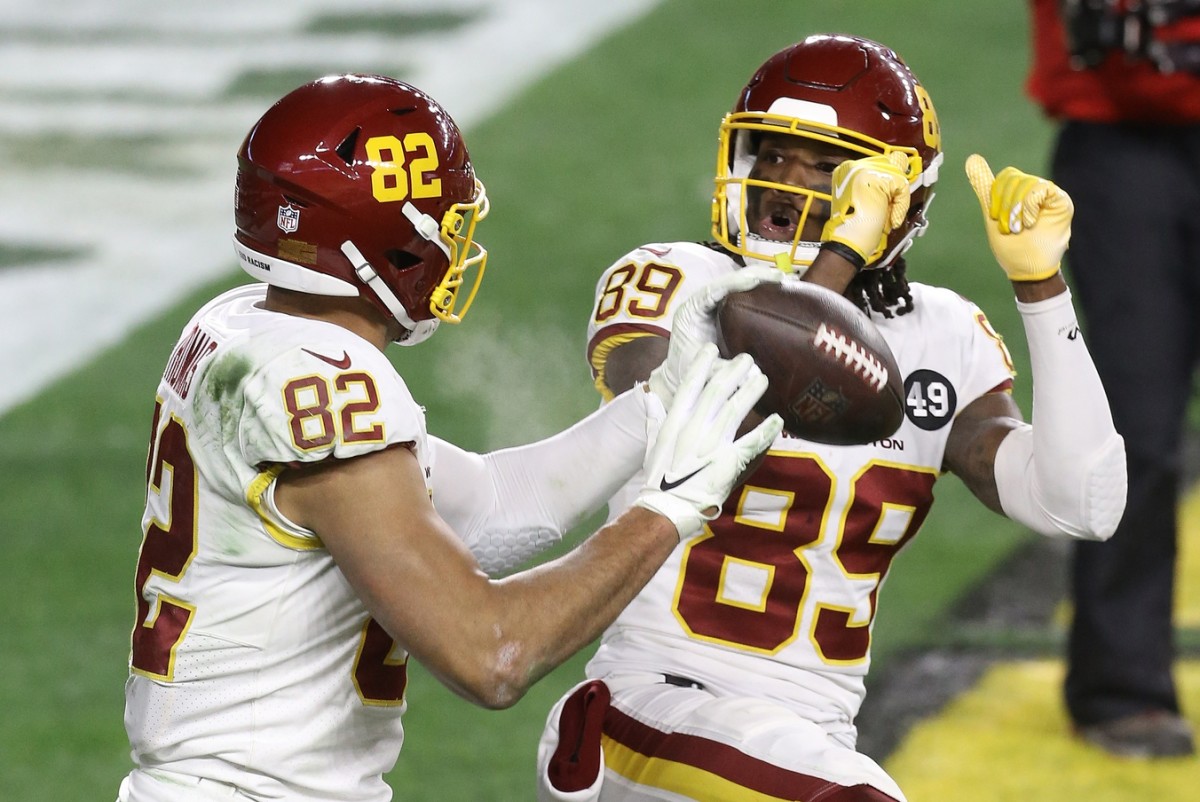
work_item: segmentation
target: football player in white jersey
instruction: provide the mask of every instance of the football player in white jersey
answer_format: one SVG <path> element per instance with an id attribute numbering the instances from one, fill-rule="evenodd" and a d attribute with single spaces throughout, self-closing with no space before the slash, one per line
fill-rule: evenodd
<path id="1" fill-rule="evenodd" d="M 382 802 L 393 797 L 383 778 L 401 751 L 407 658 L 413 656 L 449 687 L 476 704 L 498 708 L 514 704 L 534 681 L 596 637 L 678 543 L 716 513 L 740 471 L 776 437 L 778 417 L 736 441 L 733 434 L 767 383 L 751 359 L 717 360 L 710 311 L 723 292 L 755 285 L 757 278 L 728 283 L 691 307 L 688 341 L 649 383 L 548 441 L 485 455 L 470 454 L 427 434 L 423 412 L 383 352 L 390 342 L 414 345 L 467 312 L 486 255 L 473 234 L 488 205 L 457 127 L 438 103 L 408 84 L 378 76 L 342 75 L 307 84 L 284 97 L 256 122 L 240 150 L 235 201 L 235 250 L 244 269 L 263 282 L 226 292 L 203 307 L 186 326 L 158 386 L 147 465 L 148 492 L 135 583 L 136 604 L 125 720 L 136 766 L 118 790 L 122 802 L 183 802 L 214 799 Z M 623 514 L 560 560 L 494 581 L 485 572 L 507 571 L 556 538 L 640 470 L 653 482 Z"/>
<path id="2" fill-rule="evenodd" d="M 1033 358 L 1033 425 L 1027 424 L 1011 395 L 1013 368 L 1004 344 L 978 306 L 950 290 L 909 281 L 903 255 L 922 230 L 942 160 L 939 123 L 927 92 L 897 54 L 872 40 L 821 34 L 784 49 L 761 65 L 721 124 L 711 243 L 669 242 L 643 245 L 617 260 L 599 279 L 587 350 L 597 388 L 607 400 L 644 378 L 666 355 L 676 309 L 708 284 L 762 261 L 843 292 L 872 318 L 893 350 L 904 378 L 906 417 L 893 437 L 861 446 L 827 446 L 781 434 L 758 469 L 730 494 L 720 516 L 678 548 L 606 632 L 582 682 L 551 710 L 539 752 L 539 795 L 542 800 L 904 800 L 903 793 L 880 766 L 855 750 L 855 717 L 861 705 L 880 590 L 894 557 L 917 533 L 933 502 L 932 488 L 943 472 L 955 473 L 986 506 L 1049 536 L 1102 539 L 1112 534 L 1124 506 L 1125 456 L 1058 267 L 1069 236 L 1071 200 L 1050 182 L 1009 168 L 994 178 L 985 161 L 974 155 L 967 164 L 994 254 L 1012 282 Z M 622 510 L 640 486 L 636 478 L 613 498 L 612 510 Z"/>

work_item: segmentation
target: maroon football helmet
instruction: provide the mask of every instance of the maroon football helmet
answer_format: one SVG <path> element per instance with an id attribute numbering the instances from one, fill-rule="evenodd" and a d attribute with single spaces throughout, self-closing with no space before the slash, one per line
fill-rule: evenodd
<path id="1" fill-rule="evenodd" d="M 867 267 L 886 268 L 907 249 L 927 224 L 925 216 L 942 159 L 939 123 L 927 91 L 895 52 L 871 40 L 843 35 L 814 35 L 771 56 L 754 74 L 721 124 L 716 182 L 713 203 L 713 235 L 724 247 L 745 257 L 769 261 L 789 271 L 806 269 L 816 256 L 820 243 L 801 240 L 805 220 L 816 201 L 832 201 L 825 192 L 749 178 L 755 157 L 754 143 L 761 133 L 785 133 L 846 149 L 856 158 L 900 151 L 907 154 L 911 201 L 907 220 L 890 234 L 884 257 Z M 765 188 L 799 195 L 800 222 L 791 241 L 777 242 L 757 235 L 747 224 L 746 200 L 752 191 Z"/>
<path id="2" fill-rule="evenodd" d="M 403 345 L 427 339 L 440 321 L 458 323 L 474 299 L 486 262 L 486 251 L 473 240 L 476 222 L 488 213 L 486 193 L 476 176 L 459 130 L 447 112 L 428 95 L 401 81 L 374 75 L 330 76 L 299 87 L 274 104 L 251 129 L 239 151 L 235 204 L 235 248 L 243 268 L 258 279 L 285 288 L 321 295 L 361 296 L 404 326 Z M 463 287 L 466 269 L 475 267 L 469 287 Z"/>

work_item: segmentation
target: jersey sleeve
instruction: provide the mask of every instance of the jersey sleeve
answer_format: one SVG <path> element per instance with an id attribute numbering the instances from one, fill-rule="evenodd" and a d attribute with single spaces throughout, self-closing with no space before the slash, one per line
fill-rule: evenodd
<path id="1" fill-rule="evenodd" d="M 277 355 L 249 375 L 242 388 L 238 427 L 239 446 L 248 465 L 312 463 L 329 458 L 349 458 L 397 444 L 414 445 L 424 442 L 424 414 L 385 357 L 369 348 L 339 351 L 349 357 L 347 367 L 333 365 L 302 348 L 291 348 Z"/>
<path id="2" fill-rule="evenodd" d="M 964 322 L 966 322 L 967 335 L 963 340 L 964 353 L 963 358 L 964 369 L 962 382 L 963 402 L 960 409 L 976 398 L 992 392 L 1011 392 L 1016 374 L 1011 355 L 1002 337 L 993 327 L 984 312 L 975 304 L 964 299 L 959 299 L 965 308 Z"/>
<path id="3" fill-rule="evenodd" d="M 607 401 L 614 395 L 606 382 L 605 368 L 608 357 L 614 349 L 634 339 L 650 336 L 668 337 L 676 311 L 684 301 L 713 278 L 735 267 L 732 260 L 704 246 L 693 243 L 665 243 L 645 245 L 628 253 L 605 270 L 597 283 L 595 299 L 587 332 L 587 357 L 596 388 Z"/>

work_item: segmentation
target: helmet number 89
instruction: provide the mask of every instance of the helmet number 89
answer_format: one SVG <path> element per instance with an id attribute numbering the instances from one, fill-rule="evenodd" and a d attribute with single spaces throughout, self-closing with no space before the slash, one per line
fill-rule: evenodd
<path id="1" fill-rule="evenodd" d="M 412 132 L 405 135 L 403 140 L 391 135 L 371 137 L 364 146 L 372 168 L 372 194 L 378 202 L 388 202 L 440 197 L 442 193 L 440 178 L 429 178 L 427 174 L 440 166 L 433 138 L 426 132 Z"/>

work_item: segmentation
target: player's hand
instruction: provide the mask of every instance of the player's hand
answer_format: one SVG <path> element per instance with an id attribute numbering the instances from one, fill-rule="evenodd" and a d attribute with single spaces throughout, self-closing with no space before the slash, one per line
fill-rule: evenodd
<path id="1" fill-rule="evenodd" d="M 739 269 L 708 284 L 688 299 L 675 316 L 666 359 L 649 375 L 647 385 L 666 407 L 670 405 L 674 395 L 688 369 L 695 361 L 701 346 L 716 342 L 717 330 L 715 315 L 717 304 L 729 294 L 748 290 L 764 282 L 780 282 L 785 274 L 776 268 L 763 265 L 754 265 Z"/>
<path id="2" fill-rule="evenodd" d="M 1073 203 L 1067 193 L 1049 180 L 1024 173 L 1010 166 L 994 176 L 986 160 L 978 154 L 972 154 L 966 161 L 967 177 L 980 203 L 989 244 L 995 257 L 1010 279 L 1015 282 L 1044 280 L 1057 273 L 1069 242 Z"/>
<path id="3" fill-rule="evenodd" d="M 832 200 L 830 217 L 823 228 L 822 241 L 843 244 L 859 257 L 860 268 L 879 260 L 886 252 L 888 234 L 903 222 L 908 212 L 910 200 L 909 183 L 905 173 L 909 158 L 902 152 L 894 151 L 887 155 L 880 155 L 842 162 L 832 173 Z"/>
<path id="4" fill-rule="evenodd" d="M 751 461 L 769 447 L 782 429 L 782 419 L 773 414 L 744 436 L 734 440 L 737 428 L 767 387 L 767 380 L 748 354 L 741 354 L 731 360 L 718 359 L 716 345 L 708 344 L 699 349 L 695 361 L 682 382 L 655 439 L 649 445 L 644 466 L 646 482 L 634 504 L 662 514 L 675 524 L 681 540 L 699 531 L 704 521 L 714 519 L 739 476 Z"/>

